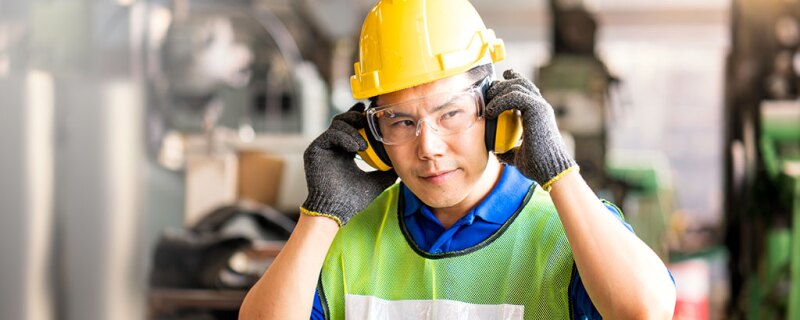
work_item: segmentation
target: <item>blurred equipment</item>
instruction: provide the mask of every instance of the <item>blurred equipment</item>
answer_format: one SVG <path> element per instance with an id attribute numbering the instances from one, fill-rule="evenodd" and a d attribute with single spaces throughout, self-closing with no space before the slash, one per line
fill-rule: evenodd
<path id="1" fill-rule="evenodd" d="M 647 155 L 627 153 L 619 150 L 613 157 L 607 149 L 611 95 L 620 81 L 607 70 L 606 64 L 595 54 L 597 23 L 593 15 L 579 4 L 567 1 L 549 0 L 554 18 L 553 35 L 554 53 L 549 63 L 539 70 L 536 82 L 545 98 L 549 101 L 555 110 L 559 128 L 565 140 L 574 144 L 574 158 L 581 168 L 581 174 L 590 186 L 602 196 L 619 205 L 626 215 L 626 219 L 660 257 L 666 261 L 668 257 L 666 233 L 666 226 L 674 201 L 670 179 L 671 171 L 667 158 L 655 152 Z"/>
<path id="2" fill-rule="evenodd" d="M 536 82 L 545 98 L 549 101 L 555 110 L 559 127 L 563 135 L 574 142 L 575 153 L 574 157 L 581 168 L 581 174 L 594 190 L 608 189 L 612 182 L 607 173 L 606 159 L 608 98 L 612 87 L 617 81 L 609 72 L 604 64 L 595 53 L 595 48 L 597 23 L 591 13 L 582 7 L 562 5 L 564 1 L 550 0 L 550 4 L 554 18 L 553 38 L 555 51 L 549 63 L 538 71 Z M 614 199 L 618 204 L 620 199 Z"/>
<path id="3" fill-rule="evenodd" d="M 676 283 L 681 283 L 676 288 L 676 299 L 677 297 L 674 319 L 682 319 L 707 320 L 709 312 L 710 280 L 710 267 L 708 262 L 702 259 L 696 258 L 672 264 L 671 263 L 670 269 L 675 279 Z"/>
<path id="4" fill-rule="evenodd" d="M 277 206 L 285 169 L 284 156 L 278 155 L 257 150 L 243 150 L 235 154 L 231 152 L 214 154 L 193 154 L 188 157 L 185 172 L 184 225 L 189 226 L 194 225 L 213 209 L 234 203 L 239 199 L 273 207 Z"/>
<path id="5" fill-rule="evenodd" d="M 54 297 L 52 288 L 46 280 L 54 263 L 50 256 L 54 250 L 55 238 L 49 233 L 56 225 L 56 216 L 53 211 L 53 192 L 56 180 L 53 171 L 54 164 L 52 156 L 55 151 L 54 82 L 51 74 L 40 71 L 32 71 L 27 74 L 7 77 L 0 74 L 0 96 L 3 100 L 2 117 L 0 121 L 0 146 L 4 153 L 0 162 L 0 234 L 0 272 L 0 319 L 41 320 L 56 319 L 58 300 Z"/>
<path id="6" fill-rule="evenodd" d="M 764 101 L 761 106 L 761 113 L 759 148 L 763 163 L 765 186 L 777 198 L 771 209 L 776 211 L 762 213 L 766 219 L 775 219 L 765 232 L 764 244 L 765 248 L 759 256 L 762 263 L 748 281 L 747 288 L 750 297 L 748 315 L 748 319 L 765 319 L 780 318 L 797 319 L 800 315 L 800 249 L 800 183 L 800 101 Z"/>
<path id="7" fill-rule="evenodd" d="M 800 101 L 800 59 L 798 55 L 800 51 L 800 4 L 796 2 L 773 0 L 755 3 L 750 1 L 736 0 L 733 9 L 733 47 L 728 62 L 728 70 L 726 126 L 727 144 L 726 223 L 727 227 L 726 244 L 730 249 L 731 257 L 730 271 L 733 302 L 730 309 L 730 317 L 736 319 L 800 319 Z"/>
<path id="8" fill-rule="evenodd" d="M 611 185 L 612 193 L 624 195 L 623 202 L 618 203 L 622 208 L 626 220 L 634 229 L 639 237 L 664 261 L 669 261 L 669 249 L 667 243 L 667 225 L 675 206 L 673 185 L 671 177 L 672 169 L 665 154 L 658 152 L 635 152 L 614 150 L 608 154 L 608 176 L 616 182 Z"/>
<path id="9" fill-rule="evenodd" d="M 267 206 L 244 202 L 236 205 L 220 207 L 207 215 L 185 232 L 165 233 L 159 241 L 155 254 L 151 283 L 154 287 L 191 288 L 243 289 L 249 288 L 266 268 L 262 265 L 256 267 L 248 266 L 248 263 L 256 263 L 236 254 L 252 248 L 259 242 L 270 241 L 286 241 L 294 227 L 294 222 L 283 214 Z"/>
<path id="10" fill-rule="evenodd" d="M 192 312 L 218 309 L 220 304 L 227 305 L 223 309 L 237 310 L 245 290 L 255 283 L 277 254 L 293 230 L 295 222 L 270 207 L 250 202 L 241 202 L 235 205 L 221 207 L 211 212 L 187 230 L 167 232 L 162 235 L 157 244 L 150 281 L 151 285 L 151 316 L 165 313 L 177 316 L 188 309 Z M 205 305 L 201 301 L 181 298 L 188 293 L 205 297 Z M 237 296 L 232 290 L 239 290 L 242 294 Z"/>
<path id="11" fill-rule="evenodd" d="M 184 178 L 185 185 L 184 208 L 184 220 L 187 225 L 193 225 L 211 210 L 222 205 L 226 205 L 236 201 L 236 195 L 238 164 L 236 155 L 232 153 L 223 153 L 225 154 L 195 155 L 189 156 L 186 162 Z"/>
<path id="12" fill-rule="evenodd" d="M 574 145 L 574 158 L 581 169 L 581 174 L 592 188 L 597 191 L 600 197 L 609 199 L 621 208 L 626 220 L 647 245 L 666 263 L 669 259 L 667 236 L 667 222 L 674 207 L 675 199 L 671 176 L 673 171 L 666 156 L 658 151 L 646 152 L 632 152 L 628 150 L 609 150 L 608 138 L 613 114 L 612 97 L 619 89 L 620 80 L 610 73 L 606 65 L 595 52 L 598 24 L 596 18 L 578 1 L 548 0 L 553 16 L 553 42 L 554 52 L 549 63 L 538 71 L 536 83 L 544 96 L 553 106 L 562 136 Z"/>
<path id="13" fill-rule="evenodd" d="M 278 204 L 279 190 L 282 183 L 286 166 L 282 157 L 268 153 L 251 150 L 244 150 L 239 152 L 238 196 L 241 199 L 251 200 L 264 205 L 275 206 Z"/>
<path id="14" fill-rule="evenodd" d="M 0 192 L 0 247 L 1 319 L 145 319 L 147 280 L 160 230 L 184 225 L 184 199 L 190 192 L 200 205 L 188 209 L 199 212 L 192 226 L 211 210 L 235 202 L 238 196 L 269 203 L 277 193 L 248 186 L 246 196 L 237 192 L 238 144 L 253 141 L 286 152 L 289 176 L 301 175 L 304 138 L 323 131 L 329 116 L 326 85 L 307 53 L 324 50 L 289 1 L 133 0 L 41 1 L 10 0 L 0 3 L 0 107 L 4 116 L 0 125 L 2 156 Z M 157 283 L 188 287 L 241 287 L 265 266 L 249 263 L 276 255 L 278 246 L 261 236 L 194 231 L 166 238 L 174 241 L 159 250 L 159 266 L 176 251 L 203 256 L 187 262 L 179 276 L 162 278 Z M 216 290 L 183 289 L 159 290 L 149 304 L 155 308 L 192 301 L 200 308 L 237 296 Z M 291 184 L 290 197 L 305 198 L 303 179 L 282 179 Z M 263 133 L 292 135 L 281 139 L 263 139 Z M 184 181 L 205 185 L 205 194 L 196 185 L 186 191 Z M 256 218 L 236 217 L 237 225 Z M 257 180 L 267 173 L 246 172 Z M 292 198 L 282 208 L 298 206 Z M 196 136 L 201 142 L 199 147 L 191 143 Z"/>
<path id="15" fill-rule="evenodd" d="M 184 134 L 205 133 L 209 138 L 209 147 L 225 147 L 213 145 L 220 127 L 237 132 L 241 141 L 249 142 L 259 133 L 316 135 L 323 130 L 328 120 L 329 109 L 326 86 L 316 67 L 302 56 L 298 44 L 286 24 L 273 12 L 249 2 L 224 2 L 205 0 L 175 1 L 165 4 L 154 3 L 147 8 L 147 25 L 145 29 L 145 53 L 143 58 L 149 93 L 148 136 L 150 154 L 167 168 L 180 169 L 185 160 L 180 158 L 181 153 L 167 149 L 176 147 L 167 140 L 176 132 Z M 295 20 L 299 19 L 289 11 L 287 15 Z"/>

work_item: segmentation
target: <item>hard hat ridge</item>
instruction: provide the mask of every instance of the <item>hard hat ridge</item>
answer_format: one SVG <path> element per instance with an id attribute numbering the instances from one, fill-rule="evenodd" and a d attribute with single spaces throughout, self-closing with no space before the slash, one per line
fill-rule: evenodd
<path id="1" fill-rule="evenodd" d="M 474 7 L 466 0 L 382 0 L 369 12 L 363 24 L 359 45 L 359 61 L 354 64 L 354 74 L 350 79 L 353 96 L 357 99 L 363 99 L 408 88 L 463 73 L 476 66 L 502 60 L 504 56 L 504 44 L 491 29 L 487 29 Z"/>

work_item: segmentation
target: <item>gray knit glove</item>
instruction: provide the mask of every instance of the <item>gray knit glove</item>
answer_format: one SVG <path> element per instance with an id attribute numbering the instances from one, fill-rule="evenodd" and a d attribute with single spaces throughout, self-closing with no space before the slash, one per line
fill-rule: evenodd
<path id="1" fill-rule="evenodd" d="M 549 190 L 552 183 L 563 173 L 577 167 L 576 163 L 567 153 L 557 126 L 553 108 L 544 99 L 535 84 L 510 69 L 504 72 L 503 76 L 505 80 L 497 80 L 492 83 L 486 94 L 486 115 L 490 118 L 495 118 L 504 111 L 514 109 L 521 111 L 523 122 L 523 137 L 521 146 L 504 154 L 497 155 L 499 160 L 516 166 L 522 174 L 542 185 L 545 190 Z"/>
<path id="2" fill-rule="evenodd" d="M 364 127 L 366 120 L 364 114 L 364 103 L 358 103 L 347 112 L 340 114 L 333 118 L 332 123 L 329 128 L 313 141 L 304 153 L 304 163 L 307 185 L 309 194 L 301 208 L 301 212 L 308 215 L 325 216 L 334 219 L 341 226 L 345 225 L 353 215 L 361 211 L 385 189 L 390 186 L 398 179 L 395 170 L 364 172 L 354 162 L 355 152 L 367 149 L 367 143 L 359 134 L 357 130 Z"/>

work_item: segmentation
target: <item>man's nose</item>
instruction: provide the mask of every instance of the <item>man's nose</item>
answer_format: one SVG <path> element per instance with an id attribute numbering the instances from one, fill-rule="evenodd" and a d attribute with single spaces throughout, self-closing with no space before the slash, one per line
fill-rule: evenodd
<path id="1" fill-rule="evenodd" d="M 425 160 L 432 159 L 442 155 L 446 149 L 446 145 L 441 136 L 438 135 L 438 129 L 424 121 L 420 121 L 418 125 L 417 124 L 418 157 Z"/>

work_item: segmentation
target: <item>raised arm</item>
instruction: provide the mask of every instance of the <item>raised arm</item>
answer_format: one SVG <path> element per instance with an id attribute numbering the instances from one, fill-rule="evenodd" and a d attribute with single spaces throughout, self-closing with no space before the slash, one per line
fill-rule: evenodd
<path id="1" fill-rule="evenodd" d="M 364 104 L 358 103 L 347 112 L 335 117 L 327 130 L 310 144 L 304 154 L 304 165 L 309 194 L 301 209 L 302 214 L 294 231 L 281 252 L 272 263 L 267 271 L 248 293 L 240 309 L 239 319 L 309 319 L 312 307 L 314 294 L 325 257 L 340 227 L 348 222 L 353 215 L 361 211 L 385 189 L 396 181 L 398 175 L 393 171 L 362 172 L 354 162 L 355 152 L 366 149 L 367 144 L 357 132 L 358 127 L 364 123 L 363 118 Z"/>
<path id="2" fill-rule="evenodd" d="M 318 281 L 322 265 L 328 250 L 339 228 L 335 221 L 326 217 L 315 217 L 302 214 L 296 227 L 283 249 L 260 280 L 250 289 L 240 309 L 239 319 L 308 319 L 312 308 L 314 292 Z"/>
<path id="3" fill-rule="evenodd" d="M 597 309 L 604 318 L 615 319 L 672 319 L 676 296 L 675 287 L 662 261 L 649 247 L 615 218 L 598 199 L 577 171 L 573 171 L 566 174 L 552 184 L 551 196 L 564 227 L 578 271 L 588 294 Z"/>
<path id="4" fill-rule="evenodd" d="M 652 250 L 611 215 L 580 175 L 576 163 L 566 152 L 558 130 L 553 110 L 533 84 L 510 69 L 504 73 L 505 80 L 495 81 L 487 92 L 487 116 L 495 117 L 506 110 L 515 109 L 521 111 L 523 122 L 523 143 L 514 153 L 497 155 L 501 160 L 516 165 L 523 174 L 541 184 L 544 189 L 549 191 L 560 218 L 585 288 L 594 305 L 604 318 L 619 319 L 671 319 L 675 303 L 675 288 L 663 263 Z"/>

